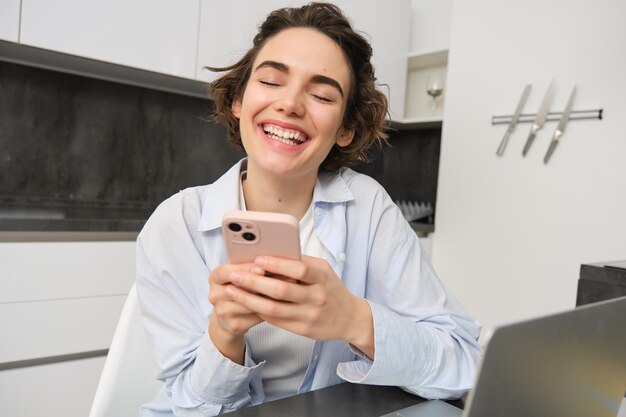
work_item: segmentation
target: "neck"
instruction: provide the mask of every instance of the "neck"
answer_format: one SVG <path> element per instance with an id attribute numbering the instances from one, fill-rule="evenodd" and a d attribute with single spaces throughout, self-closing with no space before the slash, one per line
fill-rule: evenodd
<path id="1" fill-rule="evenodd" d="M 243 182 L 243 188 L 247 210 L 285 213 L 290 214 L 299 219 L 303 217 L 311 203 L 314 188 L 318 176 L 294 177 L 285 178 L 287 177 L 259 175 L 254 168 L 249 165 L 246 178 Z"/>

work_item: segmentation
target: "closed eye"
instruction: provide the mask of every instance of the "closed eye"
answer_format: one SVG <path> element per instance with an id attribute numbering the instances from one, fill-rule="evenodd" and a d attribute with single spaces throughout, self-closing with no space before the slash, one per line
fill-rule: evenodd
<path id="1" fill-rule="evenodd" d="M 280 85 L 277 83 L 275 83 L 263 80 L 260 80 L 259 82 L 264 85 L 271 87 L 277 87 Z"/>
<path id="2" fill-rule="evenodd" d="M 316 94 L 312 94 L 312 95 L 315 99 L 326 103 L 330 103 L 334 102 L 334 100 L 330 98 L 323 96 L 321 96 Z"/>

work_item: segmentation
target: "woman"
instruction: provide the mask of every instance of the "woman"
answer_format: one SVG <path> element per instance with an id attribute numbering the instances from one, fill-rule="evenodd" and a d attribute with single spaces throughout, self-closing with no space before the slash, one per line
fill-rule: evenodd
<path id="1" fill-rule="evenodd" d="M 213 184 L 181 191 L 160 205 L 138 236 L 138 289 L 145 327 L 152 342 L 164 387 L 153 402 L 142 408 L 143 415 L 213 415 L 345 381 L 396 386 L 428 398 L 460 397 L 472 384 L 480 349 L 476 342 L 480 329 L 437 278 L 410 227 L 382 187 L 370 178 L 345 167 L 364 158 L 368 148 L 384 140 L 385 97 L 375 87 L 370 44 L 353 30 L 337 6 L 314 2 L 304 7 L 277 10 L 267 17 L 247 54 L 224 74 L 209 87 L 216 103 L 216 118 L 227 126 L 231 141 L 243 147 L 247 156 Z M 252 264 L 228 265 L 220 225 L 224 212 L 237 209 L 287 213 L 299 218 L 304 257 L 299 261 L 260 256 Z"/>

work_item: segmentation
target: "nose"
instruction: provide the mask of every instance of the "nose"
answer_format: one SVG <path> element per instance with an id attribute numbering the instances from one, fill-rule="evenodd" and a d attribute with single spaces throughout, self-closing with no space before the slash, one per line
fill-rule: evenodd
<path id="1" fill-rule="evenodd" d="M 275 109 L 280 112 L 281 112 L 290 117 L 302 117 L 305 113 L 305 107 L 303 93 L 299 89 L 293 88 L 284 88 L 275 103 Z"/>

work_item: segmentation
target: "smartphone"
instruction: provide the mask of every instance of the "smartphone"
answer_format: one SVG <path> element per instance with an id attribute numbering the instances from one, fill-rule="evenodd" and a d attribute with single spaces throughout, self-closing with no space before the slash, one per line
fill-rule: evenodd
<path id="1" fill-rule="evenodd" d="M 267 255 L 291 259 L 300 260 L 301 253 L 299 233 L 299 221 L 293 216 L 287 214 L 252 211 L 233 211 L 225 214 L 222 221 L 222 228 L 226 247 L 230 263 L 240 263 L 253 262 L 258 255 Z"/>

